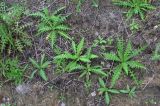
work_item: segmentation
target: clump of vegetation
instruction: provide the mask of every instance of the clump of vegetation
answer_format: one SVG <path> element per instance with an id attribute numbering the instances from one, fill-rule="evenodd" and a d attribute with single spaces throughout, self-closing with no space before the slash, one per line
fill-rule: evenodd
<path id="1" fill-rule="evenodd" d="M 129 9 L 126 14 L 126 15 L 128 19 L 135 15 L 139 15 L 142 20 L 146 19 L 145 18 L 145 14 L 143 14 L 149 10 L 152 10 L 156 8 L 150 4 L 145 0 L 132 0 L 124 1 L 118 0 L 114 2 L 114 4 L 119 6 L 129 8 Z"/>
<path id="2" fill-rule="evenodd" d="M 36 68 L 35 71 L 32 72 L 31 78 L 32 80 L 36 72 L 38 72 L 40 77 L 44 80 L 47 81 L 48 80 L 45 70 L 49 65 L 50 63 L 50 61 L 45 61 L 45 55 L 43 55 L 45 54 L 41 55 L 41 60 L 39 61 L 33 60 L 35 59 L 29 58 L 29 59 L 34 67 Z"/>
<path id="3" fill-rule="evenodd" d="M 113 53 L 114 52 L 109 53 L 105 53 L 104 55 L 105 59 L 110 60 L 116 62 L 118 62 L 118 64 L 114 69 L 112 78 L 111 83 L 111 87 L 113 87 L 115 85 L 117 78 L 118 80 L 121 74 L 123 70 L 124 71 L 126 75 L 131 77 L 137 84 L 138 82 L 138 81 L 135 74 L 134 73 L 132 69 L 137 68 L 141 69 L 145 69 L 145 66 L 139 62 L 135 60 L 133 60 L 133 58 L 141 53 L 144 48 L 139 49 L 137 50 L 132 48 L 131 42 L 129 40 L 128 43 L 127 42 L 126 47 L 124 41 L 122 39 L 118 39 L 120 40 L 117 40 L 117 44 L 116 48 L 117 50 L 117 54 Z"/>
<path id="4" fill-rule="evenodd" d="M 46 36 L 47 41 L 48 40 L 48 38 L 51 43 L 51 47 L 53 48 L 56 44 L 55 45 L 56 41 L 56 40 L 59 35 L 65 38 L 70 39 L 71 39 L 68 34 L 67 31 L 71 29 L 64 23 L 68 16 L 64 16 L 60 14 L 61 11 L 65 9 L 65 7 L 62 7 L 58 9 L 54 12 L 53 13 L 49 13 L 49 10 L 46 8 L 42 10 L 44 11 L 30 14 L 31 15 L 29 16 L 38 17 L 41 19 L 39 24 L 38 25 L 38 35 L 42 34 L 47 33 L 47 38 Z"/>
<path id="5" fill-rule="evenodd" d="M 89 64 L 88 62 L 86 66 L 82 66 L 82 70 L 81 68 L 82 72 L 80 76 L 80 78 L 85 76 L 87 81 L 90 80 L 90 76 L 94 73 L 95 74 L 101 75 L 103 77 L 107 77 L 108 75 L 103 71 L 101 66 L 91 66 L 90 62 Z"/>
<path id="6" fill-rule="evenodd" d="M 109 105 L 110 101 L 110 97 L 111 95 L 109 94 L 116 94 L 120 93 L 119 90 L 111 88 L 106 87 L 106 85 L 104 81 L 100 78 L 99 79 L 100 88 L 97 90 L 100 91 L 101 94 L 104 94 L 106 104 Z"/>
<path id="7" fill-rule="evenodd" d="M 71 72 L 77 69 L 81 69 L 82 67 L 80 63 L 82 62 L 83 63 L 87 63 L 92 61 L 90 60 L 98 57 L 98 56 L 94 54 L 91 53 L 91 49 L 90 47 L 86 53 L 84 50 L 84 38 L 82 38 L 79 44 L 77 44 L 73 41 L 72 40 L 72 45 L 71 47 L 73 51 L 73 53 L 68 53 L 70 52 L 66 51 L 65 52 L 54 57 L 56 63 L 64 64 L 66 62 L 68 63 L 66 67 L 65 68 L 66 72 Z"/>
<path id="8" fill-rule="evenodd" d="M 131 89 L 129 85 L 127 85 L 126 89 L 120 90 L 121 93 L 128 94 L 130 98 L 132 98 L 136 96 L 135 91 L 136 93 L 135 89 L 136 91 L 136 87 L 135 86 L 132 88 Z"/>
<path id="9" fill-rule="evenodd" d="M 28 26 L 29 25 L 21 25 L 20 22 L 21 19 L 24 14 L 24 10 L 25 10 L 22 6 L 18 5 L 14 5 L 10 8 L 3 8 L 3 10 L 0 14 L 0 48 L 1 52 L 8 50 L 8 54 L 9 53 L 13 50 L 14 51 L 18 50 L 19 52 L 23 52 L 24 47 L 29 46 L 31 45 L 31 41 L 29 37 L 25 31 L 24 32 L 24 28 Z M 6 6 L 5 3 L 0 4 L 5 7 Z"/>
<path id="10" fill-rule="evenodd" d="M 15 84 L 19 84 L 23 82 L 23 78 L 24 70 L 27 68 L 22 69 L 19 64 L 19 62 L 17 58 L 11 59 L 10 58 L 3 61 L 2 59 L 0 62 L 0 68 L 1 72 L 0 72 L 2 76 L 3 77 L 7 80 L 15 81 L 14 82 Z"/>
<path id="11" fill-rule="evenodd" d="M 134 20 L 132 20 L 132 22 L 129 26 L 131 31 L 133 32 L 131 33 L 137 32 L 135 31 L 139 30 L 140 26 L 140 24 L 139 24 Z"/>

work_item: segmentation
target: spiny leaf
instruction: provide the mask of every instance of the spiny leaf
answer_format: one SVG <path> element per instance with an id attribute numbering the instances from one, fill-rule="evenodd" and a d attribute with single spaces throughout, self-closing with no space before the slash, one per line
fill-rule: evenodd
<path id="1" fill-rule="evenodd" d="M 104 55 L 105 59 L 115 61 L 120 61 L 120 60 L 116 54 L 112 53 L 105 53 Z"/>
<path id="2" fill-rule="evenodd" d="M 128 41 L 124 54 L 124 60 L 126 60 L 127 61 L 129 56 L 132 52 L 132 48 L 131 41 Z"/>
<path id="3" fill-rule="evenodd" d="M 83 37 L 77 47 L 77 54 L 79 54 L 80 55 L 83 49 L 84 43 L 84 39 Z"/>
<path id="4" fill-rule="evenodd" d="M 91 72 L 93 72 L 100 75 L 107 77 L 108 75 L 99 68 L 100 69 L 96 68 L 92 70 L 94 71 Z"/>
<path id="5" fill-rule="evenodd" d="M 146 69 L 146 67 L 142 64 L 136 61 L 128 61 L 127 64 L 132 68 L 133 68 Z"/>
<path id="6" fill-rule="evenodd" d="M 122 63 L 122 66 L 126 74 L 127 76 L 128 74 L 128 72 L 129 68 L 127 63 Z"/>
<path id="7" fill-rule="evenodd" d="M 122 68 L 122 67 L 123 66 L 119 65 L 115 67 L 111 81 L 111 88 L 114 86 L 117 80 L 117 78 L 118 80 L 121 74 Z"/>

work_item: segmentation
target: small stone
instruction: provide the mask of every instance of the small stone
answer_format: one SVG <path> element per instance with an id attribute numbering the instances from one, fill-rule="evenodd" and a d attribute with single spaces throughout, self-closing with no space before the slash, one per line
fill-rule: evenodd
<path id="1" fill-rule="evenodd" d="M 91 93 L 92 98 L 93 97 L 96 96 L 96 92 L 95 91 Z"/>
<path id="2" fill-rule="evenodd" d="M 62 102 L 60 105 L 61 106 L 66 106 L 65 103 Z"/>
<path id="3" fill-rule="evenodd" d="M 156 25 L 155 27 L 154 25 L 154 30 L 158 28 L 158 25 Z"/>
<path id="4" fill-rule="evenodd" d="M 30 91 L 30 87 L 27 85 L 24 84 L 20 85 L 16 87 L 16 91 L 20 94 L 25 94 L 29 92 Z"/>

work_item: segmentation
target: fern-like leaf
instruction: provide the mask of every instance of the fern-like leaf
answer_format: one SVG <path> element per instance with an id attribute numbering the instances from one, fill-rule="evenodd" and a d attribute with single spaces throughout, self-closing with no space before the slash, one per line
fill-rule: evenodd
<path id="1" fill-rule="evenodd" d="M 107 60 L 116 61 L 120 61 L 120 60 L 117 56 L 116 54 L 112 53 L 105 53 L 104 56 Z"/>
<path id="2" fill-rule="evenodd" d="M 128 61 L 127 64 L 132 68 L 145 69 L 147 68 L 142 64 L 136 61 Z"/>
<path id="3" fill-rule="evenodd" d="M 123 66 L 119 65 L 115 67 L 111 81 L 111 88 L 114 86 L 117 80 L 117 78 L 118 80 L 120 76 L 122 71 L 122 67 Z"/>

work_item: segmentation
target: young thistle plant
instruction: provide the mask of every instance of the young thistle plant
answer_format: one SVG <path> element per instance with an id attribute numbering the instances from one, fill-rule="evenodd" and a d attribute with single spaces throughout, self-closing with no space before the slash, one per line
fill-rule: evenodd
<path id="1" fill-rule="evenodd" d="M 47 75 L 46 74 L 45 69 L 49 66 L 50 62 L 51 61 L 45 61 L 45 55 L 43 55 L 45 54 L 41 55 L 41 57 L 40 61 L 37 61 L 31 58 L 29 58 L 30 62 L 31 62 L 35 69 L 32 73 L 30 78 L 33 79 L 33 78 L 36 72 L 37 74 L 37 71 L 39 75 L 43 80 L 47 81 L 48 79 Z"/>
<path id="2" fill-rule="evenodd" d="M 135 48 L 135 50 L 132 48 L 131 41 L 127 41 L 129 42 L 126 44 L 124 42 L 122 38 L 122 40 L 118 39 L 117 42 L 117 47 L 116 45 L 117 52 L 116 54 L 112 52 L 108 53 L 105 53 L 104 56 L 106 60 L 110 60 L 118 63 L 119 64 L 115 67 L 114 68 L 113 75 L 111 81 L 111 87 L 113 87 L 114 86 L 116 82 L 119 78 L 122 73 L 122 71 L 128 76 L 130 76 L 138 85 L 138 81 L 136 76 L 132 69 L 138 68 L 139 69 L 145 69 L 145 66 L 139 62 L 135 60 L 133 60 L 134 57 L 138 55 L 145 49 L 144 47 L 140 49 L 136 50 Z"/>
<path id="3" fill-rule="evenodd" d="M 58 36 L 61 36 L 68 39 L 72 39 L 69 36 L 69 34 L 67 32 L 71 29 L 64 23 L 66 19 L 69 16 L 62 16 L 60 13 L 61 11 L 65 9 L 65 7 L 62 7 L 58 9 L 54 12 L 53 13 L 49 13 L 49 10 L 46 8 L 44 8 L 42 12 L 38 12 L 36 13 L 30 14 L 30 16 L 37 17 L 41 18 L 40 19 L 40 22 L 38 26 L 38 35 L 40 35 L 46 33 L 48 34 L 46 38 L 47 40 L 49 39 L 52 48 L 55 47 L 56 40 Z"/>
<path id="4" fill-rule="evenodd" d="M 64 64 L 64 60 L 65 61 L 68 63 L 66 67 L 65 68 L 66 71 L 69 72 L 73 71 L 77 69 L 81 69 L 82 67 L 81 63 L 88 63 L 92 61 L 90 60 L 98 57 L 98 56 L 94 54 L 91 53 L 91 48 L 89 48 L 87 52 L 84 53 L 84 38 L 82 38 L 79 44 L 77 44 L 73 41 L 72 40 L 72 45 L 71 45 L 73 53 L 71 53 L 67 51 L 66 51 L 63 53 L 56 56 L 55 56 L 54 60 L 55 58 L 55 62 L 59 63 L 59 62 L 63 64 Z"/>
<path id="5" fill-rule="evenodd" d="M 150 10 L 152 10 L 156 8 L 147 2 L 145 1 L 147 0 L 130 0 L 126 1 L 118 0 L 114 2 L 114 4 L 119 6 L 129 8 L 129 9 L 126 13 L 127 18 L 129 19 L 135 15 L 139 15 L 142 20 L 146 19 L 145 18 L 145 14 L 144 13 Z"/>

